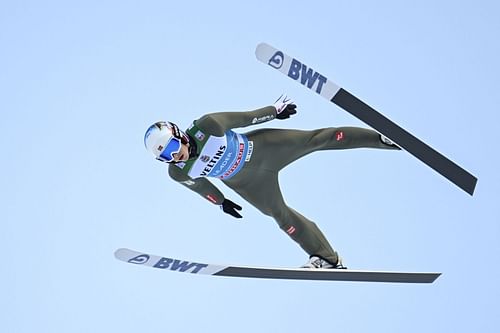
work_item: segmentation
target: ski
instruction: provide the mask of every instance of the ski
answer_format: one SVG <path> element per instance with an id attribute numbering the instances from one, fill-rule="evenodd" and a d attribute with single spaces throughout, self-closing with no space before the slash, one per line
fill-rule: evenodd
<path id="1" fill-rule="evenodd" d="M 353 115 L 385 136 L 402 148 L 442 175 L 467 193 L 473 195 L 477 181 L 477 178 L 389 119 L 356 97 L 304 63 L 265 43 L 261 43 L 257 47 L 255 53 L 258 60 L 268 65 L 308 88 Z"/>
<path id="2" fill-rule="evenodd" d="M 177 259 L 139 252 L 124 248 L 115 251 L 115 257 L 124 262 L 161 269 L 185 273 L 230 277 L 251 278 L 274 279 L 303 280 L 339 281 L 356 282 L 374 282 L 397 283 L 433 283 L 442 273 L 402 272 L 370 271 L 343 269 L 331 269 L 285 268 L 270 268 L 214 265 Z"/>

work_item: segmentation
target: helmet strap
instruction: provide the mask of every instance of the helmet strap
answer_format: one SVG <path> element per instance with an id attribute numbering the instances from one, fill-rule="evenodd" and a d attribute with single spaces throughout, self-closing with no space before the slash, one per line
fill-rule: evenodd
<path id="1" fill-rule="evenodd" d="M 189 141 L 189 147 L 188 145 L 189 153 L 189 158 L 193 158 L 198 156 L 199 155 L 197 149 L 197 144 L 195 140 L 188 134 L 187 134 Z"/>
<path id="2" fill-rule="evenodd" d="M 179 129 L 177 125 L 171 122 L 168 123 L 172 126 L 171 127 L 173 136 L 179 139 L 184 144 L 188 144 L 190 140 L 189 139 L 186 134 Z"/>

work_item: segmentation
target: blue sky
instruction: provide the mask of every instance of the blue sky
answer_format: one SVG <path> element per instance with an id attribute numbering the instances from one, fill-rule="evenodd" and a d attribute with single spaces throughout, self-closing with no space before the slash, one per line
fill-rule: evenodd
<path id="1" fill-rule="evenodd" d="M 247 4 L 224 1 L 205 3 L 168 4 L 163 1 L 13 1 L 0 3 L 0 127 L 2 159 L 0 248 L 4 258 L 0 276 L 0 325 L 2 332 L 168 332 L 172 331 L 243 332 L 372 332 L 497 332 L 499 327 L 499 202 L 498 115 L 500 80 L 499 51 L 500 11 L 496 2 L 432 1 L 323 1 L 312 4 L 280 0 Z M 280 180 L 287 203 L 317 223 L 350 267 L 358 269 L 437 271 L 444 273 L 433 285 L 410 285 L 230 279 L 180 274 L 127 265 L 115 260 L 112 252 L 120 247 L 208 263 L 290 267 L 299 266 L 308 258 L 277 226 L 221 183 L 214 181 L 227 197 L 243 206 L 244 219 L 239 222 L 168 178 L 165 166 L 152 160 L 143 147 L 142 134 L 151 123 L 162 118 L 184 126 L 205 113 L 219 111 L 246 111 L 270 104 L 284 91 L 296 100 L 299 113 L 289 121 L 276 121 L 260 126 L 309 129 L 341 125 L 365 126 L 362 122 L 255 59 L 253 50 L 259 42 L 266 42 L 309 64 L 478 177 L 476 192 L 472 198 L 406 152 L 363 150 L 315 153 L 283 170 Z"/>

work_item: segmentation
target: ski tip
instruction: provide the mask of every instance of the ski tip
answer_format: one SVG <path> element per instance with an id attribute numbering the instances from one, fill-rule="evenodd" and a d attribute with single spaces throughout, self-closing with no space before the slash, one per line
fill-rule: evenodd
<path id="1" fill-rule="evenodd" d="M 123 257 L 122 253 L 128 252 L 131 250 L 124 248 L 120 248 L 116 250 L 115 250 L 114 254 L 115 258 L 119 259 Z"/>
<path id="2" fill-rule="evenodd" d="M 264 42 L 260 42 L 259 44 L 258 42 L 256 49 L 263 48 L 261 47 L 266 47 L 270 46 L 270 45 Z"/>
<path id="3" fill-rule="evenodd" d="M 262 42 L 258 44 L 257 45 L 255 50 L 255 54 L 258 58 L 258 53 L 264 48 L 268 47 L 269 45 L 263 42 Z"/>

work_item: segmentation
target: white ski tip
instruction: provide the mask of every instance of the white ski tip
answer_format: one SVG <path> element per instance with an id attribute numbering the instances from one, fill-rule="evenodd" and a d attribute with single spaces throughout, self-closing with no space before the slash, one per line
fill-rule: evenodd
<path id="1" fill-rule="evenodd" d="M 258 53 L 262 51 L 262 50 L 270 47 L 270 45 L 266 43 L 262 42 L 260 43 L 256 46 L 255 53 L 257 57 L 258 55 Z"/>
<path id="2" fill-rule="evenodd" d="M 137 254 L 136 252 L 126 248 L 118 248 L 114 253 L 115 258 L 119 260 L 126 261 L 127 261 L 132 257 Z"/>

